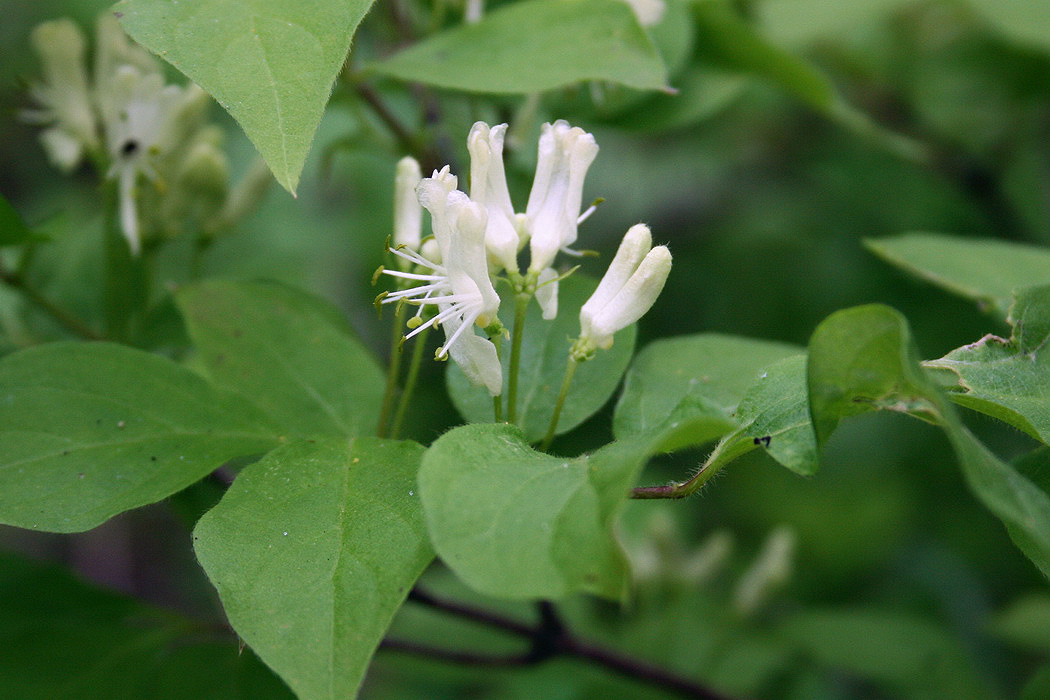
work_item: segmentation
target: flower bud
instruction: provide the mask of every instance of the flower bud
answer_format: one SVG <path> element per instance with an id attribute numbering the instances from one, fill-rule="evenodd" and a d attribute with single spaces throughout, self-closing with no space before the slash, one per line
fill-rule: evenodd
<path id="1" fill-rule="evenodd" d="M 32 95 L 41 106 L 40 110 L 28 110 L 21 115 L 29 122 L 54 125 L 40 135 L 41 140 L 52 163 L 64 172 L 68 172 L 78 165 L 85 150 L 95 150 L 98 146 L 97 126 L 88 90 L 86 73 L 84 64 L 85 40 L 78 27 L 69 19 L 60 19 L 39 24 L 31 33 L 31 42 L 42 63 L 44 82 L 31 87 Z"/>
<path id="2" fill-rule="evenodd" d="M 422 209 L 416 191 L 422 179 L 420 165 L 413 157 L 407 156 L 399 161 L 396 167 L 393 221 L 393 242 L 395 246 L 402 246 L 414 251 L 419 251 L 422 228 Z M 410 260 L 399 259 L 404 268 L 410 267 Z"/>
<path id="3" fill-rule="evenodd" d="M 583 306 L 580 313 L 581 334 L 572 351 L 582 358 L 590 355 L 596 348 L 607 349 L 612 345 L 614 334 L 637 320 L 648 311 L 662 290 L 671 267 L 671 254 L 665 245 L 651 248 L 651 234 L 647 226 L 639 224 L 629 229 L 605 275 L 590 298 Z"/>
<path id="4" fill-rule="evenodd" d="M 598 147 L 592 135 L 577 127 L 572 127 L 563 119 L 551 124 L 544 124 L 539 142 L 537 167 L 526 210 L 526 226 L 530 240 L 531 257 L 529 271 L 537 273 L 550 266 L 557 252 L 575 242 L 582 199 L 583 182 L 587 171 L 597 154 Z"/>
<path id="5" fill-rule="evenodd" d="M 468 148 L 471 157 L 470 198 L 487 209 L 488 221 L 485 236 L 485 243 L 490 259 L 500 267 L 517 272 L 517 255 L 520 239 L 516 223 L 516 217 L 508 190 L 502 153 L 507 124 L 490 127 L 484 122 L 479 121 L 474 124 L 468 136 Z"/>

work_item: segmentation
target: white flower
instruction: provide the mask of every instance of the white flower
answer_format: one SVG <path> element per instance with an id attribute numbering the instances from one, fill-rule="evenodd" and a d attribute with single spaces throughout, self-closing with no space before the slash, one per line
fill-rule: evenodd
<path id="1" fill-rule="evenodd" d="M 393 224 L 393 242 L 396 247 L 403 247 L 413 251 L 418 251 L 420 247 L 422 223 L 422 210 L 416 190 L 422 179 L 419 163 L 409 155 L 398 161 L 395 180 Z M 410 261 L 401 259 L 403 270 L 411 265 Z"/>
<path id="2" fill-rule="evenodd" d="M 32 44 L 41 61 L 44 75 L 43 82 L 32 85 L 30 93 L 41 109 L 27 110 L 20 114 L 25 121 L 51 126 L 39 135 L 50 160 L 63 172 L 69 172 L 79 164 L 85 151 L 94 151 L 99 145 L 95 115 L 89 93 L 84 61 L 85 43 L 83 35 L 74 23 L 66 18 L 43 23 L 35 28 L 31 35 Z"/>
<path id="3" fill-rule="evenodd" d="M 136 203 L 136 187 L 140 173 L 153 181 L 157 179 L 156 159 L 186 142 L 187 133 L 198 126 L 197 120 L 208 97 L 200 88 L 192 84 L 184 88 L 164 84 L 163 76 L 158 73 L 146 73 L 130 65 L 120 65 L 107 85 L 107 90 L 99 95 L 107 147 L 112 163 L 108 176 L 118 178 L 121 226 L 133 255 L 141 251 L 141 235 Z"/>
<path id="4" fill-rule="evenodd" d="M 517 228 L 517 221 L 508 189 L 502 153 L 507 125 L 501 124 L 490 128 L 485 122 L 477 121 L 470 130 L 467 142 L 471 158 L 470 185 L 470 198 L 487 209 L 488 219 L 485 235 L 485 242 L 490 258 L 501 267 L 516 272 L 518 268 L 517 260 L 520 238 Z"/>
<path id="5" fill-rule="evenodd" d="M 485 240 L 487 214 L 485 209 L 455 188 L 457 181 L 447 167 L 421 182 L 418 189 L 419 201 L 431 214 L 434 237 L 440 252 L 441 263 L 432 261 L 413 251 L 393 249 L 393 253 L 429 270 L 430 274 L 384 270 L 387 275 L 422 282 L 419 286 L 386 294 L 383 304 L 404 300 L 424 306 L 435 305 L 438 313 L 406 335 L 406 340 L 434 325 L 442 325 L 447 339 L 437 353 L 439 359 L 450 355 L 473 383 L 485 386 L 493 396 L 502 392 L 502 372 L 494 345 L 488 340 L 473 334 L 474 324 L 484 328 L 496 322 L 500 300 L 489 277 Z"/>
<path id="6" fill-rule="evenodd" d="M 662 290 L 671 267 L 671 255 L 666 246 L 651 247 L 651 232 L 643 223 L 630 228 L 625 235 L 613 260 L 597 288 L 580 310 L 581 334 L 573 349 L 574 354 L 585 357 L 598 348 L 607 349 L 612 345 L 615 333 L 636 321 L 649 310 Z"/>
<path id="7" fill-rule="evenodd" d="M 666 4 L 664 0 L 623 0 L 629 5 L 636 16 L 640 25 L 644 27 L 652 26 L 660 23 L 666 11 Z"/>
<path id="8" fill-rule="evenodd" d="M 563 249 L 575 242 L 581 207 L 583 183 L 587 170 L 597 154 L 598 147 L 592 135 L 577 127 L 572 127 L 563 119 L 551 124 L 544 124 L 539 141 L 537 169 L 526 209 L 526 230 L 530 238 L 531 257 L 529 271 L 536 274 L 550 266 L 559 249 Z"/>

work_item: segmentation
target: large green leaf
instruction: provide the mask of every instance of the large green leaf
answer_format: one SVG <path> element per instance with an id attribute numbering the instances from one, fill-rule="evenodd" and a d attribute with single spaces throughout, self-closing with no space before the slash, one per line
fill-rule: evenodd
<path id="1" fill-rule="evenodd" d="M 976 674 L 974 661 L 951 635 L 930 622 L 888 611 L 850 610 L 811 610 L 793 614 L 780 625 L 779 633 L 819 664 L 885 685 L 908 698 L 927 698 L 979 699 L 993 697 L 983 679 Z"/>
<path id="2" fill-rule="evenodd" d="M 268 413 L 288 436 L 351 435 L 375 434 L 384 386 L 383 373 L 368 352 L 354 339 L 340 313 L 318 298 L 277 284 L 222 281 L 207 281 L 182 290 L 176 297 L 191 337 L 200 352 L 208 375 L 215 383 L 245 396 Z"/>
<path id="3" fill-rule="evenodd" d="M 372 66 L 374 70 L 399 79 L 471 92 L 490 93 L 529 93 L 547 90 L 587 80 L 605 80 L 641 89 L 662 89 L 666 84 L 666 71 L 659 55 L 627 4 L 615 0 L 524 0 L 493 11 L 476 24 L 464 24 L 445 31 Z"/>
<path id="4" fill-rule="evenodd" d="M 424 455 L 419 481 L 428 530 L 439 556 L 461 579 L 481 593 L 506 598 L 560 598 L 580 590 L 616 599 L 623 596 L 628 579 L 626 560 L 611 528 L 649 452 L 640 442 L 614 443 L 592 454 L 570 460 L 533 451 L 519 428 L 504 424 L 459 426 L 438 439 Z"/>
<path id="5" fill-rule="evenodd" d="M 940 359 L 924 363 L 927 368 L 946 371 L 957 388 L 948 395 L 957 403 L 997 418 L 1012 425 L 1045 443 L 1050 442 L 1050 349 L 1046 346 L 1050 335 L 1050 285 L 1023 290 L 1018 293 L 1008 319 L 1014 330 L 1010 341 L 990 334 L 976 342 L 957 349 Z"/>
<path id="6" fill-rule="evenodd" d="M 21 700 L 140 700 L 287 700 L 293 695 L 252 653 L 242 653 L 234 637 L 218 638 L 204 624 L 83 583 L 58 568 L 37 564 L 0 552 L 0 648 L 0 697 Z"/>
<path id="7" fill-rule="evenodd" d="M 167 359 L 141 351 L 106 343 L 60 343 L 40 346 L 8 356 L 0 363 L 0 522 L 26 528 L 63 532 L 87 530 L 122 511 L 161 500 L 199 479 L 232 458 L 266 451 L 277 443 L 278 428 L 250 404 L 236 396 L 214 389 L 198 376 Z"/>
<path id="8" fill-rule="evenodd" d="M 423 447 L 411 442 L 362 438 L 299 442 L 286 445 L 243 471 L 220 503 L 200 520 L 194 532 L 196 555 L 218 590 L 231 624 L 256 653 L 293 688 L 301 700 L 352 698 L 385 631 L 418 576 L 432 559 L 416 489 L 416 476 Z"/>
<path id="9" fill-rule="evenodd" d="M 956 453 L 969 487 L 981 502 L 1004 522 L 1014 541 L 1045 574 L 1050 576 L 1050 497 L 1033 482 L 994 455 L 965 428 L 951 404 L 919 367 L 907 323 L 895 310 L 880 305 L 869 305 L 837 312 L 821 323 L 811 337 L 808 371 L 810 406 L 819 442 L 823 443 L 842 418 L 877 409 L 898 411 L 922 417 L 943 427 Z"/>
<path id="10" fill-rule="evenodd" d="M 617 405 L 614 420 L 614 433 L 618 439 L 663 435 L 661 447 L 666 450 L 702 444 L 726 434 L 738 426 L 733 414 L 745 393 L 760 377 L 763 369 L 777 361 L 800 352 L 801 348 L 781 343 L 714 334 L 698 334 L 655 341 L 639 352 L 625 378 L 623 392 Z"/>
<path id="11" fill-rule="evenodd" d="M 990 626 L 993 634 L 1014 645 L 1045 655 L 1050 655 L 1050 595 L 1040 593 L 1027 595 L 1011 602 L 1009 606 L 994 617 Z"/>
<path id="12" fill-rule="evenodd" d="M 1012 301 L 1014 291 L 1020 288 L 1050 283 L 1050 250 L 1010 242 L 994 240 L 969 239 L 929 233 L 910 233 L 898 237 L 866 241 L 865 245 L 882 259 L 914 275 L 946 290 L 990 307 L 1005 317 Z"/>
<path id="13" fill-rule="evenodd" d="M 175 66 L 212 95 L 240 123 L 282 185 L 294 193 L 312 139 L 359 22 L 371 6 L 373 0 L 312 0 L 306 3 L 290 3 L 283 0 L 198 0 L 179 2 L 168 0 L 122 0 L 113 7 L 131 37 Z"/>
<path id="14" fill-rule="evenodd" d="M 538 305 L 531 304 L 526 321 L 520 368 L 517 423 L 522 426 L 529 440 L 535 442 L 545 435 L 555 406 L 566 368 L 571 341 L 580 334 L 579 311 L 598 283 L 580 274 L 575 274 L 559 284 L 559 313 L 554 321 L 543 321 Z M 599 410 L 612 395 L 629 363 L 634 347 L 636 330 L 633 325 L 616 334 L 612 348 L 597 353 L 594 359 L 579 364 L 558 424 L 558 434 L 571 430 Z M 490 422 L 494 419 L 492 398 L 485 389 L 471 385 L 460 369 L 450 362 L 447 378 L 449 393 L 456 407 L 470 423 Z M 510 343 L 504 343 L 502 355 L 505 397 L 509 379 Z M 513 325 L 513 305 L 504 303 L 500 313 L 501 321 L 510 329 Z"/>

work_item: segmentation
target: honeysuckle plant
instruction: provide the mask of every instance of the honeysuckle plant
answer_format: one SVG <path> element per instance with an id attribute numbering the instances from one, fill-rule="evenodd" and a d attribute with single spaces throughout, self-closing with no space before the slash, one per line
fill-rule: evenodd
<path id="1" fill-rule="evenodd" d="M 835 148 L 868 149 L 908 170 L 907 188 L 971 187 L 985 160 L 968 161 L 924 126 L 893 132 L 840 96 L 820 70 L 771 41 L 730 2 L 535 0 L 452 8 L 400 0 L 375 10 L 352 43 L 370 3 L 321 0 L 315 3 L 124 0 L 98 21 L 93 48 L 73 20 L 50 20 L 25 34 L 37 60 L 18 116 L 39 132 L 32 157 L 80 179 L 55 179 L 48 187 L 93 188 L 63 236 L 23 197 L 0 202 L 0 462 L 0 549 L 43 533 L 92 535 L 59 540 L 79 570 L 104 579 L 116 559 L 84 555 L 138 539 L 145 552 L 176 539 L 183 550 L 149 584 L 102 592 L 59 568 L 0 552 L 0 697 L 245 698 L 564 697 L 997 697 L 1004 689 L 1039 698 L 1047 678 L 1030 656 L 1044 653 L 1050 567 L 1050 252 L 1031 244 L 885 229 L 865 246 L 881 260 L 973 305 L 942 306 L 958 316 L 938 359 L 921 360 L 906 316 L 883 302 L 800 316 L 794 334 L 719 332 L 719 309 L 743 328 L 768 312 L 733 286 L 791 275 L 772 305 L 784 309 L 852 274 L 852 242 L 829 239 L 805 252 L 826 262 L 778 260 L 815 234 L 800 216 L 760 219 L 799 191 L 779 189 L 728 228 L 717 224 L 723 198 L 765 177 L 691 163 L 696 142 L 712 153 L 732 138 L 697 139 L 719 116 L 752 135 L 793 127 L 791 118 L 751 123 L 726 109 L 760 75 L 836 125 Z M 1027 150 L 982 198 L 1017 197 L 1031 164 Z M 306 172 L 302 194 L 251 218 L 271 176 L 294 193 Z M 902 439 L 874 420 L 842 421 L 877 411 L 920 420 Z M 937 520 L 958 509 L 960 528 L 895 534 L 902 520 Z M 227 154 L 227 129 L 207 114 L 213 97 L 248 135 Z M 929 323 L 904 280 L 872 300 L 896 302 Z M 303 166 L 331 94 L 322 167 Z M 967 557 L 1025 584 L 994 589 Z M 975 650 L 1009 661 L 1004 672 L 975 662 Z M 729 260 L 696 231 L 740 252 Z M 997 595 L 1005 608 L 988 620 L 979 616 Z M 50 281 L 72 275 L 79 297 Z M 249 173 L 231 186 L 232 162 Z M 900 493 L 906 477 L 927 490 Z M 767 245 L 775 228 L 791 245 Z M 332 229 L 335 246 L 311 245 Z"/>

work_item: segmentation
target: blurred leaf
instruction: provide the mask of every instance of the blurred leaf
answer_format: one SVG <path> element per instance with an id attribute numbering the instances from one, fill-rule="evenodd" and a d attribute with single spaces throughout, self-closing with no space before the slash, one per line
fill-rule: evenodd
<path id="1" fill-rule="evenodd" d="M 505 598 L 561 598 L 580 590 L 619 600 L 624 595 L 628 579 L 626 558 L 612 530 L 615 519 L 646 459 L 648 447 L 637 442 L 613 443 L 592 454 L 571 460 L 533 451 L 519 428 L 504 423 L 456 427 L 438 439 L 425 454 L 419 480 L 428 529 L 439 556 L 462 580 L 480 593 Z"/>
<path id="2" fill-rule="evenodd" d="M 413 494 L 422 447 L 412 442 L 360 439 L 299 442 L 283 447 L 242 471 L 220 504 L 202 518 L 194 531 L 195 552 L 216 587 L 233 628 L 295 691 L 301 700 L 354 698 L 368 664 L 394 614 L 433 555 L 427 539 L 418 498 Z"/>
<path id="3" fill-rule="evenodd" d="M 33 232 L 24 222 L 18 213 L 6 198 L 0 195 L 0 247 L 12 245 L 18 245 L 38 240 L 43 240 L 43 237 Z"/>
<path id="4" fill-rule="evenodd" d="M 544 438 L 555 406 L 565 370 L 572 340 L 580 335 L 579 311 L 598 284 L 594 280 L 577 273 L 560 283 L 558 295 L 559 312 L 555 321 L 543 321 L 538 304 L 531 304 L 527 316 L 521 354 L 517 422 L 523 429 L 529 441 L 534 442 Z M 559 421 L 558 434 L 568 432 L 599 410 L 611 396 L 619 384 L 633 353 L 636 329 L 633 325 L 616 334 L 612 349 L 598 352 L 594 359 L 579 364 Z M 450 396 L 456 407 L 468 422 L 477 423 L 491 422 L 494 418 L 492 397 L 484 388 L 473 386 L 454 363 L 450 363 L 446 376 Z M 505 397 L 509 380 L 510 342 L 503 342 L 502 356 Z M 513 303 L 503 303 L 499 317 L 508 329 L 513 329 Z"/>
<path id="5" fill-rule="evenodd" d="M 1019 291 L 1010 312 L 1009 321 L 1014 333 L 1009 341 L 988 334 L 976 342 L 954 350 L 943 358 L 925 363 L 927 369 L 942 370 L 951 376 L 959 390 L 949 392 L 949 397 L 957 403 L 1008 423 L 1045 443 L 1050 442 L 1050 349 L 1046 346 L 1050 335 L 1050 285 Z"/>
<path id="6" fill-rule="evenodd" d="M 1009 310 L 1014 291 L 1020 288 L 1050 283 L 1050 251 L 1043 248 L 996 240 L 966 239 L 938 234 L 910 233 L 899 237 L 865 241 L 866 247 L 884 260 L 943 289 L 988 306 L 1004 318 Z"/>
<path id="7" fill-rule="evenodd" d="M 874 410 L 892 410 L 922 417 L 943 427 L 955 451 L 969 487 L 983 504 L 1004 522 L 1013 540 L 1046 576 L 1050 576 L 1050 497 L 1028 479 L 995 456 L 965 428 L 952 406 L 920 369 L 907 323 L 897 311 L 881 305 L 868 305 L 836 312 L 819 325 L 811 338 L 808 371 L 810 405 L 819 444 L 823 444 L 842 418 Z"/>
<path id="8" fill-rule="evenodd" d="M 994 617 L 990 625 L 991 632 L 1005 641 L 1036 653 L 1050 655 L 1050 595 L 1042 594 L 1031 594 L 1014 601 L 1003 611 Z"/>
<path id="9" fill-rule="evenodd" d="M 586 80 L 605 80 L 636 88 L 657 90 L 666 87 L 666 71 L 659 55 L 627 4 L 613 0 L 527 0 L 502 7 L 487 14 L 477 24 L 463 24 L 444 31 L 371 67 L 378 72 L 403 80 L 470 92 L 491 93 L 530 93 L 553 89 Z"/>
<path id="10" fill-rule="evenodd" d="M 232 637 L 225 641 L 210 641 L 205 626 L 171 612 L 163 611 L 122 596 L 90 587 L 58 568 L 37 564 L 0 552 L 0 647 L 0 697 L 22 700 L 222 700 L 286 700 L 294 696 L 251 652 L 244 653 Z"/>
<path id="11" fill-rule="evenodd" d="M 279 0 L 197 0 L 179 3 L 166 0 L 122 0 L 113 7 L 129 35 L 176 67 L 213 96 L 238 121 L 284 187 L 294 193 L 311 142 L 357 26 L 372 4 L 372 0 L 314 0 L 307 8 Z"/>
<path id="12" fill-rule="evenodd" d="M 911 0 L 856 0 L 846 3 L 823 0 L 766 0 L 757 6 L 764 30 L 780 42 L 797 45 L 821 38 L 837 37 L 850 30 L 862 30 L 898 9 L 914 4 Z M 977 9 L 990 24 L 1016 40 L 1046 49 L 1050 47 L 1050 14 L 1044 4 L 1027 0 L 968 0 L 968 5 Z"/>
<path id="13" fill-rule="evenodd" d="M 856 610 L 810 610 L 793 614 L 780 627 L 781 634 L 795 643 L 817 663 L 886 685 L 910 698 L 951 698 L 955 699 L 992 697 L 987 685 L 975 672 L 975 663 L 948 633 L 927 621 L 889 612 Z"/>
<path id="14" fill-rule="evenodd" d="M 265 452 L 276 444 L 277 428 L 240 397 L 216 390 L 192 372 L 162 357 L 109 343 L 58 343 L 35 347 L 7 356 L 0 364 L 0 506 L 0 522 L 26 528 L 70 533 L 93 528 L 117 513 L 163 499 L 208 474 L 233 457 Z"/>
<path id="15" fill-rule="evenodd" d="M 1050 696 L 1050 665 L 1043 665 L 1025 685 L 1022 691 L 1020 700 L 1044 700 Z"/>
<path id="16" fill-rule="evenodd" d="M 176 297 L 193 342 L 201 354 L 208 375 L 218 385 L 237 392 L 267 412 L 288 436 L 355 435 L 375 434 L 384 387 L 384 376 L 376 362 L 352 335 L 340 312 L 316 297 L 278 284 L 220 281 L 208 281 L 182 289 Z"/>
<path id="17" fill-rule="evenodd" d="M 784 89 L 808 106 L 857 134 L 869 139 L 906 160 L 923 162 L 927 157 L 924 147 L 909 138 L 881 127 L 864 113 L 848 104 L 837 92 L 828 77 L 812 64 L 772 43 L 763 36 L 740 15 L 734 3 L 724 0 L 697 0 L 693 5 L 698 30 L 697 39 L 701 59 L 712 67 L 757 76 Z"/>
<path id="18" fill-rule="evenodd" d="M 623 392 L 617 405 L 614 420 L 614 433 L 618 439 L 662 434 L 661 449 L 667 451 L 706 443 L 733 430 L 737 425 L 734 415 L 743 396 L 761 375 L 762 370 L 777 361 L 800 352 L 798 347 L 775 342 L 714 334 L 698 334 L 655 341 L 638 353 L 625 378 Z"/>

